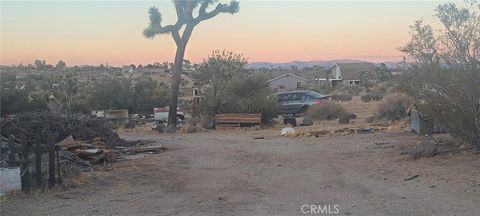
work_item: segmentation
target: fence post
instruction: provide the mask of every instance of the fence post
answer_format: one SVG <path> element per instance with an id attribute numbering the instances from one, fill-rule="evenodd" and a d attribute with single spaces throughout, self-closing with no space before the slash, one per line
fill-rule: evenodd
<path id="1" fill-rule="evenodd" d="M 35 168 L 36 186 L 38 187 L 42 185 L 42 172 L 41 167 L 42 167 L 41 163 L 42 161 L 41 157 L 42 155 L 41 140 L 39 136 L 37 135 L 35 139 Z"/>
<path id="2" fill-rule="evenodd" d="M 53 187 L 55 184 L 55 151 L 54 140 L 55 136 L 51 135 L 47 138 L 48 154 L 48 171 L 49 175 L 48 180 L 48 184 L 49 188 Z"/>
<path id="3" fill-rule="evenodd" d="M 15 157 L 15 144 L 13 135 L 10 135 L 8 138 L 8 144 L 9 152 L 8 159 L 8 163 L 13 164 L 14 164 L 16 158 Z"/>
<path id="4" fill-rule="evenodd" d="M 28 143 L 25 136 L 22 137 L 23 151 L 22 155 L 23 157 L 23 162 L 21 168 L 21 186 L 23 191 L 27 193 L 30 193 L 31 186 L 30 185 L 30 173 L 28 155 L 29 157 L 29 148 Z"/>
<path id="5" fill-rule="evenodd" d="M 57 167 L 58 183 L 61 184 L 62 184 L 61 174 L 60 169 L 60 163 L 59 152 L 61 149 L 61 147 L 57 145 L 55 145 L 55 149 L 57 162 Z"/>

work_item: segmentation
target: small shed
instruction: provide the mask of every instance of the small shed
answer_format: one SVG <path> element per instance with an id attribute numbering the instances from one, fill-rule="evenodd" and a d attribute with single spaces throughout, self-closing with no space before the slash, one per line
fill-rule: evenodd
<path id="1" fill-rule="evenodd" d="M 415 109 L 411 109 L 410 113 L 411 129 L 416 133 L 421 135 L 428 134 L 443 133 L 447 131 L 445 126 L 443 126 L 437 123 L 432 119 L 425 116 L 422 113 Z"/>

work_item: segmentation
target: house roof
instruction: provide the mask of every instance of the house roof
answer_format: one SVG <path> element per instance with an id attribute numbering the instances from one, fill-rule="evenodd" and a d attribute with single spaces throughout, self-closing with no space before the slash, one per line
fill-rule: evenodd
<path id="1" fill-rule="evenodd" d="M 373 63 L 337 63 L 336 65 L 340 67 L 341 75 L 343 80 L 360 80 L 360 76 L 361 72 L 366 72 L 375 71 L 376 67 Z"/>
<path id="2" fill-rule="evenodd" d="M 274 78 L 267 81 L 267 82 L 271 82 L 275 80 L 277 80 L 284 77 L 290 77 L 301 80 L 305 81 L 309 81 L 306 79 L 293 74 L 287 73 L 288 74 L 284 74 L 280 76 L 278 76 Z"/>

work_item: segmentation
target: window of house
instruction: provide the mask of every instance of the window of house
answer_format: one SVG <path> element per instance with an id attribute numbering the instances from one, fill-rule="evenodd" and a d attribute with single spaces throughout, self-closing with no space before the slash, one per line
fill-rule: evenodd
<path id="1" fill-rule="evenodd" d="M 301 82 L 297 82 L 297 88 L 301 88 L 302 86 Z"/>

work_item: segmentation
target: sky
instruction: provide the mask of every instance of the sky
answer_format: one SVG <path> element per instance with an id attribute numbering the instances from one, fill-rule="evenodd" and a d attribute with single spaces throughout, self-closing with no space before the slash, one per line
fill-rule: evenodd
<path id="1" fill-rule="evenodd" d="M 400 61 L 403 56 L 397 49 L 406 44 L 410 38 L 409 27 L 415 20 L 423 18 L 427 22 L 433 22 L 434 7 L 446 1 L 437 0 L 407 1 L 362 1 L 358 0 L 340 1 L 321 1 L 305 0 L 287 1 L 283 0 L 269 1 L 240 0 L 240 11 L 235 14 L 221 14 L 196 26 L 188 45 L 185 58 L 197 63 L 202 61 L 214 50 L 228 50 L 243 54 L 252 62 L 278 62 L 343 59 L 357 59 L 375 62 Z M 44 59 L 51 65 L 63 59 L 68 65 L 98 65 L 102 63 L 111 65 L 146 64 L 156 62 L 172 62 L 175 52 L 175 45 L 170 35 L 161 35 L 149 40 L 142 36 L 142 32 L 148 23 L 148 7 L 157 6 L 163 17 L 162 25 L 174 23 L 176 17 L 173 4 L 170 0 L 158 1 L 102 1 L 95 0 L 77 1 L 1 1 L 0 65 L 5 65 L 33 63 L 34 59 Z"/>

